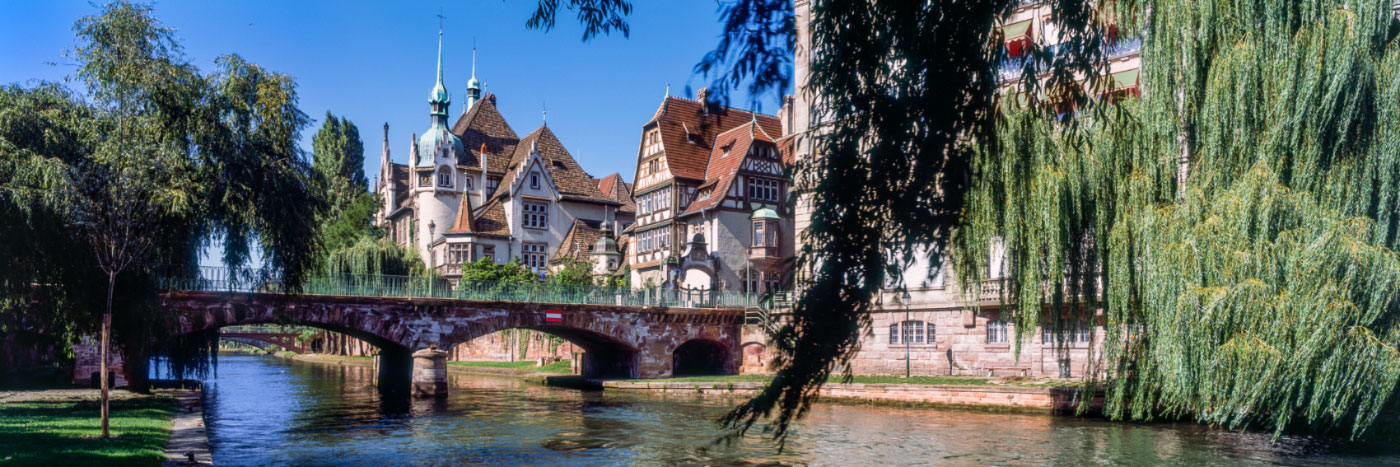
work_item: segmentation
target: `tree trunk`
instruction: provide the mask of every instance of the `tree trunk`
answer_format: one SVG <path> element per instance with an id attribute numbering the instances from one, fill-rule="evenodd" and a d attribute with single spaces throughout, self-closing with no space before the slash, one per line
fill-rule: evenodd
<path id="1" fill-rule="evenodd" d="M 109 355 L 110 333 L 112 314 L 112 300 L 115 281 L 115 274 L 109 273 L 109 281 L 105 311 L 104 311 L 101 331 L 100 354 L 100 392 L 101 438 L 106 439 L 110 438 L 109 427 Z"/>

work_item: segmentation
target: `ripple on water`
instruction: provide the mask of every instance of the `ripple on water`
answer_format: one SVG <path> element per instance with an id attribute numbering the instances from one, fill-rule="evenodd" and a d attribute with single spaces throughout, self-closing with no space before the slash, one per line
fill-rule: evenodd
<path id="1" fill-rule="evenodd" d="M 222 466 L 302 465 L 612 465 L 733 464 L 898 465 L 1373 465 L 1400 462 L 1395 446 L 1357 446 L 1289 436 L 1274 444 L 1267 435 L 1212 430 L 1190 424 L 1126 424 L 1073 418 L 893 407 L 817 404 L 798 426 L 781 454 L 758 427 L 734 445 L 713 444 L 720 432 L 713 422 L 738 401 L 686 395 L 616 394 L 547 388 L 507 377 L 452 374 L 450 395 L 442 399 L 399 401 L 381 399 L 373 386 L 369 367 L 300 362 L 269 357 L 221 356 L 217 374 L 206 385 L 206 409 L 214 455 Z"/>

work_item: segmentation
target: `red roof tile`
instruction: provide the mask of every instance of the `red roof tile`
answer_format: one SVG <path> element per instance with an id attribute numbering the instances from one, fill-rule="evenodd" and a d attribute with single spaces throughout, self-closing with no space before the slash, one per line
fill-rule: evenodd
<path id="1" fill-rule="evenodd" d="M 708 110 L 700 101 L 667 96 L 651 121 L 643 127 L 650 126 L 654 121 L 660 130 L 667 165 L 674 176 L 692 179 L 703 179 L 711 150 L 710 144 L 719 133 L 755 121 L 755 115 L 747 111 L 711 104 Z M 769 134 L 776 135 L 781 134 L 781 121 L 773 116 L 759 114 L 756 118 L 760 126 Z"/>

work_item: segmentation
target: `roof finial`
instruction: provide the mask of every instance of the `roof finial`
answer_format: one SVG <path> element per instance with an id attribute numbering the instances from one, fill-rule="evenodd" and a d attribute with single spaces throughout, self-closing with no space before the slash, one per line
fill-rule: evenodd
<path id="1" fill-rule="evenodd" d="M 439 42 L 438 47 L 437 70 L 437 83 L 440 84 L 443 82 L 442 67 L 442 47 L 443 25 L 443 20 L 445 20 L 445 16 L 441 14 L 441 8 L 440 13 L 436 16 L 440 19 L 439 30 Z"/>
<path id="2" fill-rule="evenodd" d="M 542 103 L 542 124 L 543 126 L 547 126 L 547 102 L 543 102 L 545 103 Z"/>
<path id="3" fill-rule="evenodd" d="M 670 83 L 667 83 L 666 86 L 665 90 L 666 90 L 665 94 L 665 98 L 669 98 Z"/>

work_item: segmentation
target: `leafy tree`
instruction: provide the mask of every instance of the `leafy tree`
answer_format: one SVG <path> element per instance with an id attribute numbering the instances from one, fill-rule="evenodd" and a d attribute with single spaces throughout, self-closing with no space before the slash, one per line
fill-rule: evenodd
<path id="1" fill-rule="evenodd" d="M 321 275 L 331 276 L 348 274 L 353 275 L 388 275 L 422 277 L 430 276 L 430 272 L 414 249 L 406 248 L 391 242 L 374 238 L 363 233 L 354 239 L 354 243 L 328 252 L 319 271 Z"/>
<path id="2" fill-rule="evenodd" d="M 963 213 L 976 146 L 997 143 L 997 64 L 1003 57 L 996 24 L 1009 16 L 1020 2 L 1009 0 L 974 2 L 872 2 L 864 0 L 816 0 L 809 2 L 811 43 L 808 81 L 800 91 L 815 103 L 813 121 L 830 123 L 799 141 L 813 156 L 800 161 L 795 178 L 803 196 L 811 197 L 811 228 L 805 232 L 796 268 L 804 290 L 787 323 L 775 337 L 777 375 L 763 392 L 725 417 L 737 436 L 777 408 L 773 434 L 783 440 L 792 420 L 803 414 L 830 373 L 854 356 L 877 292 L 922 250 L 939 265 Z M 747 82 L 754 103 L 766 91 L 785 92 L 795 26 L 792 4 L 782 0 L 736 0 L 723 9 L 725 30 L 718 48 L 703 58 L 695 70 L 718 77 L 712 88 L 723 101 L 730 86 Z M 1075 76 L 1098 76 L 1107 63 L 1101 47 L 1107 25 L 1086 0 L 1055 0 L 1052 19 L 1061 32 L 1060 55 L 1035 47 L 1020 80 L 1023 95 L 1038 96 L 1042 86 L 1055 90 L 1076 82 Z M 628 10 L 602 4 L 600 13 L 582 19 L 587 26 L 595 16 L 626 15 Z M 1039 79 L 1039 71 L 1049 71 L 1049 79 Z M 559 0 L 541 0 L 542 6 Z"/>
<path id="3" fill-rule="evenodd" d="M 288 77 L 262 69 L 232 54 L 218 58 L 215 72 L 203 75 L 183 57 L 170 29 L 153 19 L 150 7 L 115 1 L 77 23 L 78 46 L 72 53 L 85 94 L 81 97 L 57 84 L 43 83 L 31 88 L 8 86 L 0 90 L 0 210 L 7 218 L 0 230 L 0 244 L 24 246 L 0 261 L 6 297 L 44 297 L 47 303 L 33 309 L 23 300 L 5 299 L 2 312 L 25 322 L 86 333 L 99 325 L 85 310 L 106 309 L 104 297 L 111 297 L 111 335 L 124 352 L 128 379 L 138 391 L 145 381 L 144 357 L 152 351 L 164 351 L 179 371 L 203 372 L 212 357 L 212 343 L 166 335 L 171 314 L 157 307 L 156 276 L 193 273 L 200 252 L 211 240 L 225 243 L 224 263 L 234 267 L 246 264 L 251 241 L 257 241 L 266 260 L 262 274 L 278 276 L 283 283 L 296 288 L 311 261 L 312 210 L 307 180 L 309 170 L 296 147 L 297 136 L 307 119 L 296 107 L 295 83 Z M 153 350 L 150 342 L 186 343 Z M 94 255 L 83 261 L 73 252 Z M 35 282 L 52 286 L 33 290 Z"/>
<path id="4" fill-rule="evenodd" d="M 572 260 L 565 263 L 563 267 L 549 278 L 549 283 L 557 285 L 594 285 L 595 281 L 592 273 L 593 265 L 589 262 L 578 260 Z"/>

